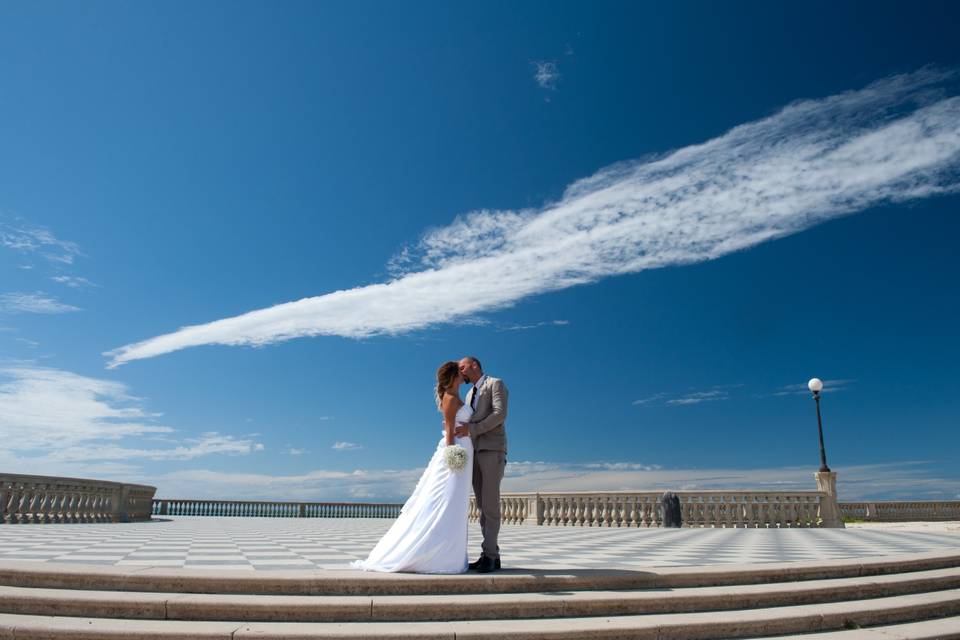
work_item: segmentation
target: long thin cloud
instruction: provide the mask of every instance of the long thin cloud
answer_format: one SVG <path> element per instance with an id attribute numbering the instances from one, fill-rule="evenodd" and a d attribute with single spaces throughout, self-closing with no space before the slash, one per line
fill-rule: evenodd
<path id="1" fill-rule="evenodd" d="M 960 184 L 960 105 L 954 73 L 927 69 L 881 80 L 862 89 L 824 98 L 797 102 L 764 119 L 736 127 L 720 137 L 648 160 L 619 163 L 571 185 L 560 200 L 538 209 L 515 211 L 476 211 L 456 219 L 450 226 L 428 231 L 417 246 L 403 251 L 389 263 L 397 275 L 388 282 L 333 292 L 182 329 L 107 352 L 110 367 L 203 344 L 262 345 L 299 337 L 323 335 L 359 338 L 381 334 L 399 334 L 510 306 L 525 298 L 621 274 L 709 260 L 800 231 L 824 221 L 884 203 L 896 203 L 957 191 Z M 470 282 L 470 295 L 449 296 L 465 282 Z"/>

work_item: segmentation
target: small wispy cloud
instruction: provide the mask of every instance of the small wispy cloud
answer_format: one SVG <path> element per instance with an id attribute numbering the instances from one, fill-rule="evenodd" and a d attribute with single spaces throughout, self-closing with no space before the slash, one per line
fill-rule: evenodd
<path id="1" fill-rule="evenodd" d="M 351 450 L 358 450 L 363 448 L 361 445 L 354 443 L 342 441 L 338 441 L 333 444 L 332 449 L 340 451 Z"/>
<path id="2" fill-rule="evenodd" d="M 829 379 L 823 381 L 823 388 L 822 393 L 830 393 L 850 389 L 848 388 L 858 380 L 855 379 Z M 773 392 L 772 395 L 776 396 L 797 395 L 808 395 L 812 392 L 810 392 L 806 382 L 786 385 Z"/>
<path id="3" fill-rule="evenodd" d="M 299 448 L 288 446 L 285 452 L 286 454 L 294 456 L 300 456 L 309 453 L 308 449 L 303 448 Z"/>
<path id="4" fill-rule="evenodd" d="M 43 227 L 31 224 L 19 217 L 0 216 L 0 245 L 24 254 L 37 253 L 54 262 L 64 264 L 73 264 L 75 257 L 82 255 L 78 245 L 72 242 L 59 239 L 50 231 Z M 31 266 L 22 266 L 27 269 Z"/>
<path id="5" fill-rule="evenodd" d="M 12 292 L 10 293 L 0 294 L 0 312 L 15 313 L 25 313 L 56 314 L 80 311 L 79 307 L 63 303 L 42 292 L 28 293 Z"/>
<path id="6" fill-rule="evenodd" d="M 328 293 L 181 329 L 106 352 L 109 367 L 207 344 L 259 346 L 301 337 L 322 335 L 355 338 L 408 333 L 428 327 L 467 320 L 514 305 L 527 298 L 620 275 L 711 260 L 808 229 L 816 224 L 886 203 L 900 203 L 960 191 L 960 105 L 954 72 L 926 70 L 883 79 L 862 89 L 813 100 L 798 101 L 764 119 L 737 126 L 721 136 L 653 159 L 615 164 L 569 186 L 561 199 L 538 208 L 509 211 L 476 211 L 455 219 L 449 226 L 428 231 L 417 246 L 400 252 L 391 281 Z M 469 295 L 450 298 L 449 294 L 464 282 L 471 282 Z"/>
<path id="7" fill-rule="evenodd" d="M 99 286 L 85 278 L 81 277 L 61 275 L 51 277 L 51 280 L 75 289 L 80 289 L 97 287 Z"/>
<path id="8" fill-rule="evenodd" d="M 726 384 L 711 387 L 705 390 L 688 390 L 682 393 L 669 394 L 662 392 L 633 401 L 632 405 L 641 406 L 655 404 L 661 404 L 667 406 L 681 406 L 698 404 L 706 402 L 726 400 L 730 398 L 730 391 L 745 386 L 741 384 Z"/>
<path id="9" fill-rule="evenodd" d="M 713 401 L 724 400 L 729 398 L 729 394 L 725 391 L 715 389 L 709 391 L 695 392 L 676 398 L 665 401 L 667 405 L 690 405 Z"/>
<path id="10" fill-rule="evenodd" d="M 32 349 L 39 347 L 40 343 L 34 340 L 29 339 L 27 338 L 19 337 L 14 340 Z"/>
<path id="11" fill-rule="evenodd" d="M 544 60 L 542 61 L 533 61 L 532 64 L 535 68 L 534 79 L 539 87 L 546 90 L 555 90 L 561 77 L 557 62 Z"/>
<path id="12" fill-rule="evenodd" d="M 631 403 L 634 405 L 640 406 L 658 402 L 666 400 L 667 396 L 665 393 L 659 393 L 654 395 L 635 400 Z"/>
<path id="13" fill-rule="evenodd" d="M 515 331 L 537 329 L 537 328 L 548 327 L 568 326 L 570 322 L 566 320 L 554 320 L 550 321 L 544 321 L 527 324 L 510 324 L 499 327 L 498 330 L 503 331 Z"/>

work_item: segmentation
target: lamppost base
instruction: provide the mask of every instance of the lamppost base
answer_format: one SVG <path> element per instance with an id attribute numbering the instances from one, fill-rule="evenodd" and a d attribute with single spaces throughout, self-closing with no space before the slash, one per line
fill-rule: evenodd
<path id="1" fill-rule="evenodd" d="M 840 512 L 837 497 L 836 485 L 837 473 L 830 471 L 819 471 L 814 474 L 817 485 L 817 490 L 823 493 L 820 504 L 820 526 L 827 528 L 845 528 Z"/>

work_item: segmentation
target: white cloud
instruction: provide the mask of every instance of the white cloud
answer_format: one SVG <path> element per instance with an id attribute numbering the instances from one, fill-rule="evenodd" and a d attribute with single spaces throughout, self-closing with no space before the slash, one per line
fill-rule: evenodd
<path id="1" fill-rule="evenodd" d="M 667 397 L 665 393 L 659 393 L 652 396 L 650 396 L 633 401 L 632 404 L 639 406 L 645 405 L 663 400 Z"/>
<path id="2" fill-rule="evenodd" d="M 815 490 L 812 466 L 748 469 L 668 469 L 656 467 L 633 469 L 591 469 L 585 465 L 554 465 L 532 473 L 512 474 L 509 465 L 503 485 L 507 491 L 546 491 L 667 490 L 756 489 Z M 924 497 L 947 500 L 960 486 L 960 477 L 944 477 L 936 472 L 931 464 L 922 462 L 896 463 L 852 466 L 835 468 L 838 473 L 838 490 L 841 500 L 852 501 L 866 498 L 917 499 Z"/>
<path id="3" fill-rule="evenodd" d="M 533 65 L 535 69 L 534 80 L 540 88 L 550 90 L 555 90 L 560 79 L 561 75 L 557 64 L 553 61 L 533 61 Z"/>
<path id="4" fill-rule="evenodd" d="M 77 244 L 69 241 L 60 240 L 46 228 L 31 224 L 18 217 L 2 216 L 0 220 L 0 246 L 23 253 L 40 253 L 52 261 L 65 264 L 72 264 L 75 257 L 82 254 Z"/>
<path id="5" fill-rule="evenodd" d="M 27 450 L 44 450 L 68 448 L 96 440 L 116 440 L 124 437 L 173 432 L 171 428 L 152 424 L 148 421 L 154 417 L 135 404 L 138 399 L 129 395 L 121 383 L 86 377 L 60 370 L 19 364 L 0 367 L 0 380 L 5 380 L 0 386 L 0 435 L 7 448 Z"/>
<path id="6" fill-rule="evenodd" d="M 858 381 L 855 379 L 829 379 L 823 381 L 823 388 L 822 393 L 830 393 L 845 390 L 851 385 Z M 775 396 L 796 395 L 809 395 L 810 393 L 807 382 L 786 385 L 771 394 Z"/>
<path id="7" fill-rule="evenodd" d="M 364 448 L 360 445 L 355 443 L 338 441 L 333 444 L 332 449 L 340 451 L 349 450 L 358 450 Z"/>
<path id="8" fill-rule="evenodd" d="M 87 377 L 56 369 L 40 367 L 29 363 L 0 364 L 0 439 L 5 453 L 9 458 L 3 466 L 8 469 L 15 467 L 26 472 L 38 469 L 51 474 L 59 470 L 96 468 L 92 462 L 142 460 L 188 460 L 213 454 L 244 455 L 260 446 L 249 436 L 238 437 L 207 431 L 198 436 L 171 440 L 174 429 L 156 422 L 160 414 L 149 412 L 143 408 L 141 399 L 130 395 L 124 385 L 111 381 Z M 153 446 L 157 440 L 174 444 L 163 449 Z M 128 463 L 123 469 L 135 468 Z"/>
<path id="9" fill-rule="evenodd" d="M 286 454 L 294 456 L 300 456 L 309 453 L 308 449 L 302 448 L 298 448 L 290 446 L 286 449 Z"/>
<path id="10" fill-rule="evenodd" d="M 396 335 L 508 307 L 527 297 L 643 270 L 707 261 L 806 229 L 818 223 L 884 203 L 901 202 L 957 191 L 960 160 L 960 97 L 949 95 L 955 75 L 926 70 L 879 81 L 865 88 L 821 99 L 795 102 L 767 118 L 736 127 L 720 137 L 649 160 L 616 164 L 570 186 L 560 201 L 537 209 L 514 211 L 477 211 L 456 219 L 450 226 L 429 231 L 417 246 L 403 251 L 390 263 L 396 276 L 389 282 L 333 292 L 182 329 L 107 352 L 110 367 L 195 346 L 210 344 L 258 346 L 299 337 L 324 335 L 360 338 L 375 335 Z M 464 282 L 470 282 L 470 295 L 449 297 Z"/>
<path id="11" fill-rule="evenodd" d="M 365 500 L 402 501 L 412 489 L 424 469 L 420 468 L 399 470 L 363 470 L 345 471 L 315 470 L 304 474 L 281 476 L 264 474 L 223 472 L 201 469 L 180 471 L 143 477 L 142 481 L 158 487 L 157 497 L 237 499 L 336 501 Z"/>
<path id="12" fill-rule="evenodd" d="M 72 288 L 79 289 L 95 287 L 99 286 L 85 278 L 81 277 L 60 275 L 62 276 L 54 276 L 50 278 L 54 281 L 63 284 Z"/>
<path id="13" fill-rule="evenodd" d="M 514 331 L 535 329 L 537 328 L 555 326 L 567 326 L 571 323 L 566 320 L 554 320 L 550 321 L 544 321 L 528 324 L 511 324 L 500 327 L 499 330 L 504 331 Z"/>
<path id="14" fill-rule="evenodd" d="M 709 391 L 697 392 L 690 393 L 681 397 L 671 399 L 666 401 L 666 405 L 689 405 L 712 401 L 724 400 L 729 398 L 729 394 L 723 390 L 714 389 Z"/>
<path id="15" fill-rule="evenodd" d="M 726 400 L 730 398 L 729 390 L 743 387 L 743 384 L 730 384 L 726 385 L 717 385 L 703 391 L 690 391 L 672 396 L 666 393 L 660 393 L 633 401 L 632 404 L 638 406 L 648 405 L 654 403 L 661 403 L 668 406 L 681 406 L 699 404 L 705 402 Z"/>
<path id="16" fill-rule="evenodd" d="M 247 455 L 253 450 L 263 450 L 263 445 L 246 438 L 238 439 L 229 435 L 223 435 L 216 432 L 203 433 L 200 438 L 185 438 L 183 444 L 169 449 L 148 449 L 105 444 L 101 443 L 84 446 L 77 446 L 52 452 L 47 458 L 51 461 L 77 461 L 142 459 L 155 461 L 170 460 L 191 460 L 198 457 L 214 454 L 233 455 Z"/>
<path id="17" fill-rule="evenodd" d="M 80 311 L 80 308 L 60 302 L 40 292 L 34 293 L 14 293 L 0 294 L 0 312 L 16 313 L 20 312 L 48 314 L 55 314 Z"/>
<path id="18" fill-rule="evenodd" d="M 503 492 L 551 491 L 678 490 L 748 489 L 769 490 L 815 490 L 814 466 L 748 469 L 668 469 L 636 463 L 595 463 L 508 462 L 503 485 Z M 145 482 L 158 486 L 157 497 L 326 501 L 363 500 L 401 503 L 408 497 L 423 472 L 423 468 L 339 471 L 316 470 L 303 474 L 282 476 L 197 470 L 181 471 L 143 478 Z M 960 478 L 940 476 L 929 462 L 902 462 L 898 463 L 838 467 L 838 490 L 841 500 L 850 501 L 865 499 L 949 499 L 960 491 Z"/>

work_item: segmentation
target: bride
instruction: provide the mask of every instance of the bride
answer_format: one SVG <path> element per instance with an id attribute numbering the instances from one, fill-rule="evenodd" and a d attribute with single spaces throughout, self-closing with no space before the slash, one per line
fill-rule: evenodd
<path id="1" fill-rule="evenodd" d="M 454 437 L 456 423 L 468 422 L 473 410 L 459 398 L 459 386 L 464 382 L 456 362 L 450 361 L 441 365 L 437 372 L 436 400 L 443 417 L 444 434 L 413 492 L 404 505 L 398 518 L 370 553 L 366 560 L 352 563 L 353 567 L 368 571 L 434 573 L 464 573 L 468 567 L 467 547 L 469 494 L 473 464 L 473 447 L 470 437 Z M 454 444 L 462 446 L 467 452 L 467 464 L 461 471 L 452 471 L 444 461 L 445 448 Z"/>

